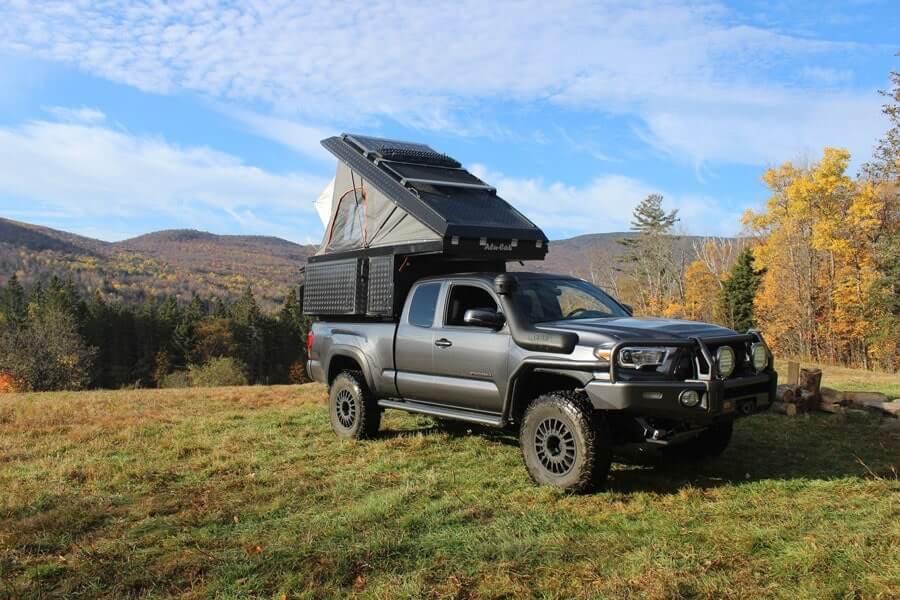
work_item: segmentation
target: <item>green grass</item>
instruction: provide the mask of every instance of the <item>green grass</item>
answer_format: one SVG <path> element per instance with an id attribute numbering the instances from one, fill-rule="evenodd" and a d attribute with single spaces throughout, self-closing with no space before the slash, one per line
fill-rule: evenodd
<path id="1" fill-rule="evenodd" d="M 530 484 L 513 439 L 495 434 L 452 436 L 432 430 L 429 420 L 388 411 L 379 440 L 357 443 L 339 440 L 330 432 L 321 386 L 104 392 L 0 396 L 0 598 L 58 597 L 335 598 L 512 598 L 531 596 L 546 598 L 891 598 L 900 595 L 899 437 L 881 430 L 877 418 L 864 414 L 783 416 L 763 415 L 740 421 L 732 446 L 717 460 L 692 468 L 668 464 L 655 457 L 631 454 L 615 465 L 606 491 L 576 497 Z"/>

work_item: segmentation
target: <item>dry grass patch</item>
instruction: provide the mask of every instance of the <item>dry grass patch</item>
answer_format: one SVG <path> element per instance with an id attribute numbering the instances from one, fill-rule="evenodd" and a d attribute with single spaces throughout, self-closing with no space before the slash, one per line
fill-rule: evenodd
<path id="1" fill-rule="evenodd" d="M 387 412 L 381 438 L 363 444 L 338 440 L 330 433 L 322 386 L 302 386 L 16 395 L 0 399 L 0 597 L 251 597 L 492 598 L 525 596 L 626 598 L 895 597 L 900 589 L 900 526 L 896 472 L 900 438 L 878 432 L 879 421 L 867 415 L 804 415 L 790 419 L 767 414 L 740 422 L 733 445 L 720 459 L 692 468 L 670 464 L 653 455 L 625 453 L 614 467 L 608 489 L 594 495 L 570 496 L 529 483 L 513 437 L 491 433 L 457 436 L 435 431 L 429 419 Z"/>

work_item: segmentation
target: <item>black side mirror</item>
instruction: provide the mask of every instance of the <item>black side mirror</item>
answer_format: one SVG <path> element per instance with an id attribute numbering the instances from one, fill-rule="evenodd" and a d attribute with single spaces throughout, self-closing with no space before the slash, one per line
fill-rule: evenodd
<path id="1" fill-rule="evenodd" d="M 633 316 L 634 312 L 632 306 L 628 304 L 622 304 L 623 307 L 626 311 L 629 316 Z"/>
<path id="2" fill-rule="evenodd" d="M 463 322 L 469 325 L 491 328 L 497 330 L 503 327 L 505 320 L 504 315 L 494 310 L 482 309 L 469 309 L 464 313 Z"/>

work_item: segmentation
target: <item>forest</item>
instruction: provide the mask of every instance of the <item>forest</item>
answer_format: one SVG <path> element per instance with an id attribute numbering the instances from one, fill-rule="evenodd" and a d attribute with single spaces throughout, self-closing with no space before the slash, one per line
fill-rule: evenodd
<path id="1" fill-rule="evenodd" d="M 250 287 L 235 301 L 195 297 L 187 304 L 180 303 L 172 296 L 154 298 L 137 305 L 106 301 L 99 291 L 85 299 L 72 282 L 53 277 L 47 284 L 36 283 L 27 293 L 13 275 L 0 294 L 0 390 L 74 390 L 94 388 L 211 386 L 224 385 L 299 383 L 305 382 L 305 336 L 309 325 L 301 310 L 296 291 L 289 291 L 280 310 L 273 314 L 261 310 Z"/>

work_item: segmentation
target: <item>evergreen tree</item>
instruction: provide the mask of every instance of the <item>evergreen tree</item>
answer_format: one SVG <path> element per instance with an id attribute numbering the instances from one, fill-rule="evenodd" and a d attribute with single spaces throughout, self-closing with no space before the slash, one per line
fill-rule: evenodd
<path id="1" fill-rule="evenodd" d="M 663 196 L 659 194 L 650 194 L 633 210 L 632 230 L 637 234 L 619 241 L 628 248 L 622 260 L 630 264 L 637 286 L 636 292 L 637 312 L 647 314 L 659 314 L 665 306 L 674 289 L 680 284 L 679 274 L 673 260 L 671 231 L 679 220 L 676 209 L 667 213 L 662 207 Z"/>
<path id="2" fill-rule="evenodd" d="M 4 323 L 14 326 L 22 325 L 27 317 L 25 293 L 17 277 L 14 273 L 7 282 L 0 296 L 0 324 Z"/>
<path id="3" fill-rule="evenodd" d="M 754 307 L 754 300 L 762 278 L 762 272 L 753 268 L 754 258 L 751 250 L 747 248 L 742 251 L 731 271 L 730 277 L 724 281 L 720 297 L 720 309 L 724 320 L 728 326 L 737 331 L 743 332 L 756 326 L 753 313 Z"/>

